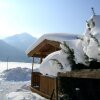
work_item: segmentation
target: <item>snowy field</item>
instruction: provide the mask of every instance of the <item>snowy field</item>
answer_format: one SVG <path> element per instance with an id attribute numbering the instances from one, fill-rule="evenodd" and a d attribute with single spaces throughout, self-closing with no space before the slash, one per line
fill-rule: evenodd
<path id="1" fill-rule="evenodd" d="M 4 75 L 11 75 L 11 78 L 14 79 L 14 77 L 12 77 L 15 73 L 17 76 L 18 70 L 22 69 L 21 70 L 26 70 L 23 72 L 27 73 L 26 67 L 27 69 L 28 67 L 30 71 L 31 67 L 31 63 L 20 63 L 10 62 L 8 63 L 8 67 L 9 71 L 8 71 L 5 69 L 7 69 L 7 63 L 5 62 L 1 62 L 0 65 L 0 100 L 46 100 L 46 99 L 42 97 L 35 93 L 32 93 L 29 88 L 30 83 L 30 79 L 29 81 L 19 81 L 11 80 L 13 81 L 6 80 L 4 79 Z M 37 64 L 35 64 L 35 68 L 36 68 L 40 65 Z M 21 75 L 22 75 L 20 70 L 20 78 L 21 76 L 23 80 L 23 77 Z M 3 72 L 2 74 L 2 70 L 3 71 L 5 72 Z M 4 71 L 4 70 L 6 70 L 7 71 Z M 17 79 L 19 78 L 18 76 Z"/>
<path id="2" fill-rule="evenodd" d="M 24 68 L 30 68 L 31 70 L 32 66 L 32 63 L 28 63 L 20 62 L 8 62 L 8 69 L 19 67 Z M 4 62 L 0 61 L 0 72 L 1 72 L 7 69 L 7 62 Z M 38 68 L 39 66 L 39 64 L 35 64 L 34 67 L 34 68 Z"/>
<path id="3" fill-rule="evenodd" d="M 4 81 L 0 81 L 0 100 L 46 100 L 46 99 L 42 97 L 35 93 L 33 93 L 30 91 L 28 85 L 29 87 L 29 82 L 14 82 Z"/>

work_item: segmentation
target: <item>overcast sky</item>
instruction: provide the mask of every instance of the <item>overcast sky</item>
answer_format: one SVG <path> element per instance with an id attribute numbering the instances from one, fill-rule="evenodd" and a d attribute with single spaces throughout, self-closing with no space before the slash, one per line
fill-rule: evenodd
<path id="1" fill-rule="evenodd" d="M 80 34 L 84 33 L 85 26 L 85 22 L 92 14 L 91 7 L 95 7 L 94 8 L 96 14 L 100 14 L 100 0 L 0 0 L 0 38 L 1 38 L 25 32 L 32 34 L 34 37 L 38 37 L 37 38 L 46 33 L 69 33 Z"/>

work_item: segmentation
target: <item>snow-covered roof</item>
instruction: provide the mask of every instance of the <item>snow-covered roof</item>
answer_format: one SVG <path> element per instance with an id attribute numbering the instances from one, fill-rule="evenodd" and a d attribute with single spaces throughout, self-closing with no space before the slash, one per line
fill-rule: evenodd
<path id="1" fill-rule="evenodd" d="M 36 47 L 39 47 L 40 48 L 41 45 L 44 45 L 49 43 L 46 43 L 46 42 L 48 42 L 48 41 L 53 41 L 53 42 L 50 43 L 53 45 L 54 44 L 54 41 L 56 43 L 55 46 L 59 45 L 57 43 L 60 43 L 64 41 L 75 40 L 77 38 L 78 35 L 75 35 L 75 34 L 67 34 L 67 33 L 52 33 L 52 34 L 44 34 L 42 37 L 39 38 L 34 44 L 33 44 L 26 50 L 26 53 L 27 55 L 30 56 L 30 57 L 33 56 L 33 50 L 36 49 Z M 42 42 L 45 42 L 45 44 L 42 44 Z M 46 48 L 47 48 L 47 45 L 46 45 Z M 58 47 L 57 50 L 58 50 Z M 35 51 L 36 52 L 36 50 Z M 48 46 L 49 46 L 49 45 Z M 50 48 L 50 47 L 49 47 Z M 52 51 L 53 51 L 53 50 Z"/>

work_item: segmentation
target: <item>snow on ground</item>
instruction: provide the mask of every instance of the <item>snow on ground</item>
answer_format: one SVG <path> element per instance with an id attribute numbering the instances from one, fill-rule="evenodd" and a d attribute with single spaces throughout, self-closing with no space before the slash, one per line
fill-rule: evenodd
<path id="1" fill-rule="evenodd" d="M 31 69 L 18 67 L 16 68 L 15 68 L 3 71 L 2 74 L 3 79 L 4 77 L 4 80 L 11 81 L 27 81 L 31 80 Z"/>
<path id="2" fill-rule="evenodd" d="M 17 67 L 26 68 L 30 68 L 31 70 L 32 66 L 32 63 L 28 63 L 20 62 L 8 62 L 8 65 L 7 64 L 7 62 L 0 61 L 0 72 L 1 72 L 7 69 L 8 66 L 8 68 L 9 69 L 16 68 Z M 34 64 L 34 68 L 38 68 L 39 66 L 39 64 Z"/>
<path id="3" fill-rule="evenodd" d="M 10 95 L 7 95 L 7 99 L 10 100 L 46 100 L 46 99 L 35 93 L 32 93 L 28 91 L 23 91 L 19 92 L 13 92 L 8 94 Z"/>
<path id="4" fill-rule="evenodd" d="M 29 88 L 28 85 L 29 87 L 30 82 L 29 81 L 25 82 L 18 82 L 4 81 L 1 80 L 0 83 L 0 100 L 46 100 L 46 99 L 42 97 L 35 93 L 32 93 Z"/>
<path id="5" fill-rule="evenodd" d="M 7 100 L 7 99 L 6 95 L 11 92 L 17 91 L 19 89 L 24 85 L 28 83 L 26 82 L 17 82 L 5 81 L 1 80 L 0 83 L 0 100 Z M 8 98 L 8 100 L 9 100 L 9 99 Z"/>
<path id="6" fill-rule="evenodd" d="M 30 83 L 30 77 L 31 69 L 26 68 L 16 67 L 17 68 L 13 68 L 6 70 L 5 70 L 1 73 L 0 74 L 0 100 L 46 100 L 46 99 L 35 93 L 31 92 L 30 87 L 29 89 Z M 37 68 L 36 71 L 38 71 Z"/>

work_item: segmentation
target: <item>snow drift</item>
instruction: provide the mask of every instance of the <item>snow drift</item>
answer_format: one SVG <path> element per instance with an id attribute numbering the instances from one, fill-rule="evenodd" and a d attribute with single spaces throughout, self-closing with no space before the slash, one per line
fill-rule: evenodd
<path id="1" fill-rule="evenodd" d="M 29 81 L 31 78 L 31 69 L 18 67 L 17 68 L 13 68 L 8 70 L 3 71 L 2 74 L 2 78 L 4 78 L 4 80 L 11 81 Z"/>
<path id="2" fill-rule="evenodd" d="M 44 75 L 51 75 L 56 76 L 58 72 L 64 72 L 72 70 L 71 69 L 71 68 L 69 65 L 68 61 L 65 61 L 64 57 L 65 59 L 66 55 L 65 56 L 61 56 L 62 51 L 61 53 L 61 51 L 58 51 L 54 52 L 47 56 L 43 61 L 40 66 L 40 72 Z"/>
<path id="3" fill-rule="evenodd" d="M 1 73 L 0 74 L 0 100 L 46 100 L 46 99 L 37 94 L 30 91 L 30 86 L 29 88 L 30 83 L 31 82 L 26 80 L 30 80 L 30 77 L 31 69 L 26 68 L 22 68 L 18 67 L 19 68 L 14 68 L 7 70 L 6 70 Z M 38 71 L 37 69 L 34 71 Z"/>

